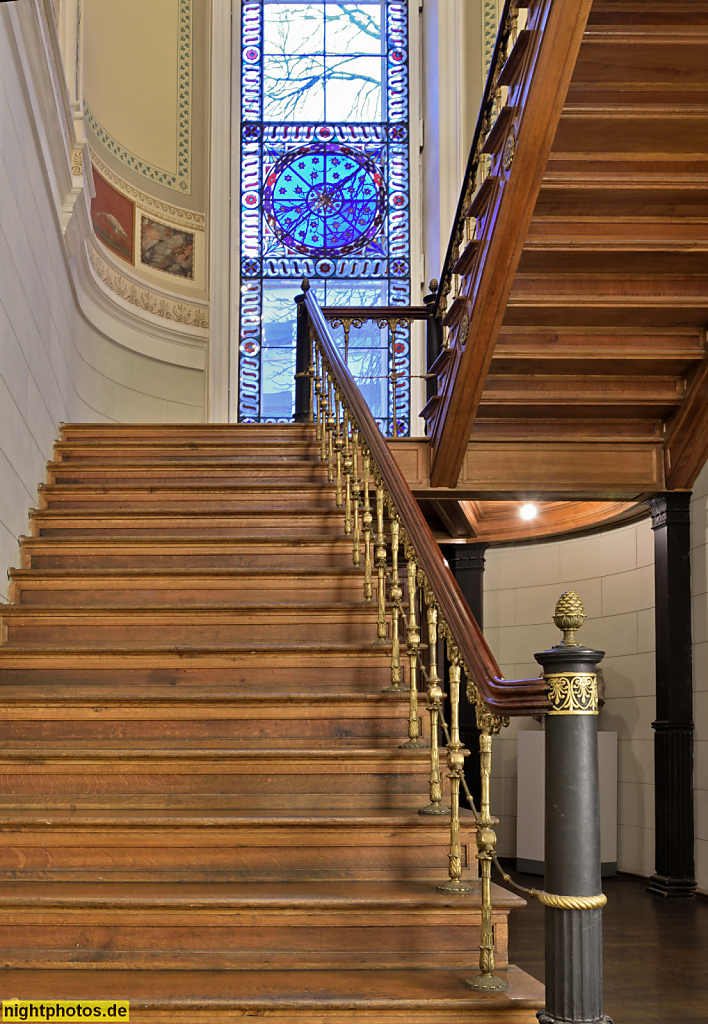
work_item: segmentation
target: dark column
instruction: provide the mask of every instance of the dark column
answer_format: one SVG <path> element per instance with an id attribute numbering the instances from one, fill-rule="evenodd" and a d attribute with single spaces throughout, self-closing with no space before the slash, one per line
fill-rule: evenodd
<path id="1" fill-rule="evenodd" d="M 690 549 L 690 492 L 667 492 L 650 498 L 655 557 L 656 691 L 656 720 L 652 724 L 655 731 L 655 872 L 650 881 L 649 890 L 666 896 L 691 897 L 695 891 L 693 785 L 693 726 Z"/>
<path id="2" fill-rule="evenodd" d="M 295 298 L 297 308 L 296 327 L 296 362 L 295 385 L 295 403 L 294 420 L 298 423 L 308 423 L 310 400 L 310 380 L 308 374 L 310 362 L 310 348 L 309 319 L 306 307 L 304 294 L 299 294 Z"/>
<path id="3" fill-rule="evenodd" d="M 480 628 L 483 629 L 483 610 L 485 553 L 489 545 L 485 543 L 473 544 L 441 544 L 440 548 L 459 586 L 466 601 Z M 460 736 L 463 746 L 470 751 L 470 756 L 465 759 L 465 777 L 476 806 L 480 807 L 481 791 L 479 735 L 474 704 L 468 701 L 464 686 L 460 694 Z"/>
<path id="4" fill-rule="evenodd" d="M 562 596 L 556 611 L 556 624 L 568 634 L 562 644 L 535 655 L 550 685 L 551 708 L 545 722 L 545 896 L 562 897 L 601 898 L 601 880 L 597 722 L 597 681 L 594 669 L 605 653 L 576 644 L 573 632 L 585 619 L 578 596 L 570 593 Z M 538 1016 L 541 1024 L 600 1024 L 609 1020 L 603 1012 L 602 949 L 602 907 L 563 907 L 542 896 L 546 909 L 546 1007 Z M 576 611 L 570 626 L 560 609 L 574 606 Z"/>
<path id="5" fill-rule="evenodd" d="M 422 299 L 427 309 L 426 328 L 426 372 L 428 372 L 442 350 L 442 325 L 441 320 L 437 319 L 434 313 L 438 285 L 437 281 L 431 280 L 430 285 L 431 292 Z M 429 377 L 426 382 L 426 402 L 437 393 L 437 378 Z"/>

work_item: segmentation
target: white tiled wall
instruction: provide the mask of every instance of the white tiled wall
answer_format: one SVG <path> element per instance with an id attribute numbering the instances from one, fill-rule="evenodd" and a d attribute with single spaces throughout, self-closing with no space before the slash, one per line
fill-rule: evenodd
<path id="1" fill-rule="evenodd" d="M 560 593 L 572 588 L 582 597 L 588 619 L 578 637 L 584 644 L 606 651 L 602 665 L 606 686 L 606 704 L 599 717 L 599 729 L 618 732 L 618 869 L 649 876 L 653 871 L 654 813 L 653 790 L 654 646 L 653 540 L 649 519 L 581 538 L 488 549 L 486 556 L 484 624 L 487 639 L 507 679 L 540 676 L 541 668 L 532 656 L 561 640 L 551 617 Z M 523 719 L 515 722 L 495 741 L 493 811 L 500 816 L 499 849 L 503 855 L 515 855 L 516 801 L 516 731 L 541 728 L 534 721 Z"/>
<path id="2" fill-rule="evenodd" d="M 59 225 L 4 5 L 0 10 L 0 565 L 9 566 L 17 563 L 17 536 L 26 530 L 28 507 L 35 505 L 37 484 L 44 478 L 59 420 L 96 420 L 191 421 L 204 419 L 204 373 L 158 361 L 125 348 L 96 330 L 80 314 L 73 290 Z"/>
<path id="3" fill-rule="evenodd" d="M 694 484 L 691 508 L 692 536 L 693 637 L 694 708 L 693 713 L 695 727 L 694 740 L 694 798 L 696 841 L 696 873 L 698 889 L 704 893 L 708 893 L 708 538 L 708 464 Z"/>

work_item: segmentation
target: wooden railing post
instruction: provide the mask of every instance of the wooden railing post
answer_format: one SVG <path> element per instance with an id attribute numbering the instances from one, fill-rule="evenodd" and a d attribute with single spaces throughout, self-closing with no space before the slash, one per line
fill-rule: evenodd
<path id="1" fill-rule="evenodd" d="M 309 377 L 311 344 L 309 319 L 305 305 L 305 292 L 294 297 L 297 305 L 296 328 L 296 359 L 294 420 L 298 423 L 308 423 L 310 412 L 310 381 Z"/>
<path id="2" fill-rule="evenodd" d="M 578 595 L 568 592 L 559 599 L 553 621 L 565 632 L 561 644 L 535 655 L 549 684 L 551 707 L 546 716 L 545 743 L 545 891 L 537 894 L 546 909 L 546 1010 L 538 1015 L 541 1024 L 606 1024 L 609 1020 L 603 1012 L 602 953 L 602 907 L 607 901 L 601 891 L 601 871 L 597 726 L 598 703 L 596 666 L 605 653 L 578 645 L 574 634 L 586 618 Z"/>

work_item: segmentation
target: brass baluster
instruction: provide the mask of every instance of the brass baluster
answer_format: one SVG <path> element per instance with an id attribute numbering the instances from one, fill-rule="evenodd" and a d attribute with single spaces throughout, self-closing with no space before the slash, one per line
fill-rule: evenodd
<path id="1" fill-rule="evenodd" d="M 347 412 L 343 409 L 343 466 L 345 485 L 345 520 L 344 529 L 345 535 L 351 535 L 352 531 L 352 476 L 353 462 L 350 438 L 350 420 Z"/>
<path id="2" fill-rule="evenodd" d="M 420 728 L 418 708 L 418 663 L 420 644 L 420 633 L 417 620 L 417 577 L 418 567 L 412 547 L 406 537 L 404 545 L 407 561 L 408 616 L 406 625 L 407 633 L 407 651 L 409 658 L 409 700 L 408 741 L 400 745 L 403 748 L 419 748 L 426 745 L 420 736 Z"/>
<path id="3" fill-rule="evenodd" d="M 494 933 L 493 929 L 491 891 L 491 871 L 496 842 L 490 805 L 490 792 L 492 737 L 500 732 L 502 720 L 483 706 L 478 694 L 476 694 L 476 717 L 479 730 L 481 791 L 480 812 L 477 822 L 477 857 L 481 867 L 482 885 L 482 905 L 480 955 L 480 974 L 466 982 L 470 987 L 480 990 L 504 990 L 510 986 L 507 981 L 494 975 L 495 965 Z M 468 696 L 471 691 L 468 684 Z"/>
<path id="4" fill-rule="evenodd" d="M 361 541 L 360 518 L 361 482 L 359 478 L 359 433 L 352 421 L 352 495 L 353 517 L 353 564 L 358 567 L 360 563 L 360 551 Z"/>
<path id="5" fill-rule="evenodd" d="M 343 440 L 340 407 L 340 397 L 335 386 L 335 423 L 334 446 L 336 454 L 336 506 L 340 509 L 343 505 L 342 476 L 342 453 L 344 444 Z"/>
<path id="6" fill-rule="evenodd" d="M 332 378 L 329 372 L 327 374 L 327 405 L 326 428 L 326 441 L 328 468 L 328 483 L 334 483 L 334 452 L 333 441 L 335 425 L 334 410 L 332 399 Z"/>
<path id="7" fill-rule="evenodd" d="M 370 459 L 368 450 L 363 450 L 362 454 L 363 464 L 363 494 L 364 502 L 363 506 L 362 525 L 364 537 L 365 580 L 364 585 L 364 597 L 367 602 L 372 599 L 372 571 L 371 548 L 371 537 L 373 520 L 372 516 L 370 498 Z"/>
<path id="8" fill-rule="evenodd" d="M 387 639 L 386 616 L 385 600 L 386 596 L 385 588 L 386 564 L 386 548 L 383 527 L 384 493 L 382 486 L 377 480 L 376 496 L 377 532 L 375 546 L 375 562 L 378 578 L 378 604 L 377 641 L 382 642 Z"/>
<path id="9" fill-rule="evenodd" d="M 315 343 L 315 379 L 314 386 L 316 406 L 316 439 L 321 447 L 321 454 L 323 462 L 325 457 L 322 444 L 323 427 L 322 420 L 322 385 L 321 362 L 319 348 Z"/>
<path id="10" fill-rule="evenodd" d="M 313 423 L 315 416 L 315 399 L 314 380 L 315 376 L 314 363 L 314 356 L 315 336 L 311 325 L 310 328 L 310 354 L 307 375 L 309 383 L 309 396 L 308 423 Z"/>
<path id="11" fill-rule="evenodd" d="M 436 887 L 439 891 L 456 894 L 467 894 L 475 891 L 475 886 L 462 879 L 462 852 L 460 834 L 460 776 L 463 770 L 465 754 L 459 737 L 459 707 L 461 664 L 459 651 L 453 641 L 448 641 L 450 704 L 450 740 L 447 751 L 448 778 L 450 782 L 450 807 L 451 811 L 450 824 L 449 880 Z"/>
<path id="12" fill-rule="evenodd" d="M 401 689 L 400 642 L 399 635 L 399 616 L 401 608 L 402 592 L 398 570 L 398 558 L 400 538 L 400 522 L 397 515 L 392 511 L 391 518 L 391 538 L 392 566 L 390 592 L 391 608 L 391 683 L 384 692 L 400 693 Z"/>
<path id="13" fill-rule="evenodd" d="M 429 667 L 427 675 L 427 706 L 430 716 L 430 768 L 429 791 L 430 804 L 417 812 L 426 815 L 441 815 L 450 813 L 450 809 L 442 805 L 442 782 L 439 761 L 439 711 L 444 694 L 440 684 L 437 668 L 437 652 L 438 640 L 437 611 L 431 592 L 426 588 L 427 637 L 429 657 Z"/>

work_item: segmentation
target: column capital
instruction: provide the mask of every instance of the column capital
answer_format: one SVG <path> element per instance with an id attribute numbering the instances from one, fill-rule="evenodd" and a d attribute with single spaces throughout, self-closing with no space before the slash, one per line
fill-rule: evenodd
<path id="1" fill-rule="evenodd" d="M 669 524 L 690 524 L 690 508 L 691 492 L 685 491 L 675 491 L 673 492 L 662 492 L 652 496 L 645 502 L 651 509 L 652 529 L 656 530 Z"/>

